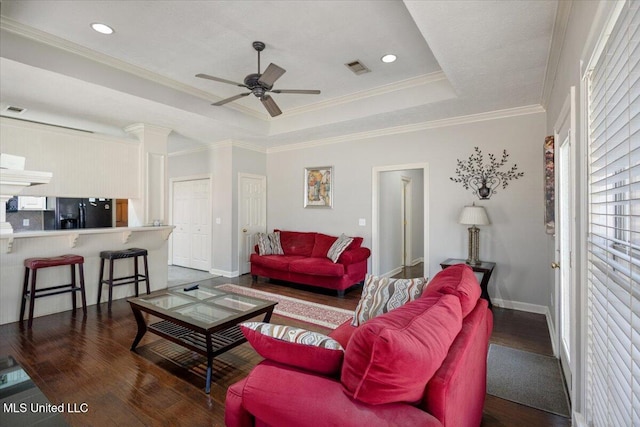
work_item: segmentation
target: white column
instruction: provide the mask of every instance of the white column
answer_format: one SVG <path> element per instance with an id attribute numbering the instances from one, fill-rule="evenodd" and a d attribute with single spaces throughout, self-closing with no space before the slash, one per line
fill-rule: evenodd
<path id="1" fill-rule="evenodd" d="M 129 226 L 134 226 L 150 225 L 156 220 L 165 225 L 168 218 L 168 201 L 166 196 L 168 185 L 167 169 L 168 165 L 167 146 L 167 139 L 172 129 L 146 124 L 139 123 L 126 127 L 125 131 L 137 137 L 140 142 L 140 160 L 139 171 L 140 187 L 142 193 L 140 199 L 129 199 Z"/>

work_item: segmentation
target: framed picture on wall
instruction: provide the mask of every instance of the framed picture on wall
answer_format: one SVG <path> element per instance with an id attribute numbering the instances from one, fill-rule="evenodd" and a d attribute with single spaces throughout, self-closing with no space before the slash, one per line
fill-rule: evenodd
<path id="1" fill-rule="evenodd" d="M 546 136 L 544 144 L 544 163 L 545 167 L 544 174 L 544 190 L 545 216 L 544 220 L 546 233 L 551 235 L 555 234 L 555 181 L 554 158 L 554 136 Z"/>
<path id="2" fill-rule="evenodd" d="M 321 167 L 308 167 L 304 169 L 304 208 L 331 208 L 333 201 L 333 166 L 323 166 Z"/>

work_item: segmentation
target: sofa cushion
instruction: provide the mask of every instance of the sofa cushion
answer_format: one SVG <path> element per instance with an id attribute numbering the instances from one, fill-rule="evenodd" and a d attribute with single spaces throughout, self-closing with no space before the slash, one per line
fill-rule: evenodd
<path id="1" fill-rule="evenodd" d="M 353 238 L 349 237 L 348 238 L 345 234 L 341 234 L 339 238 L 334 242 L 327 253 L 327 256 L 332 262 L 337 263 L 341 255 L 350 245 L 353 241 Z"/>
<path id="2" fill-rule="evenodd" d="M 294 327 L 260 322 L 246 322 L 240 324 L 240 329 L 254 349 L 264 358 L 288 365 L 327 375 L 333 375 L 339 373 L 343 360 L 344 350 L 340 343 L 329 337 L 320 333 Z"/>
<path id="3" fill-rule="evenodd" d="M 276 230 L 274 231 L 280 231 L 280 237 L 281 245 L 285 255 L 296 255 L 310 257 L 315 243 L 315 232 L 299 232 Z"/>
<path id="4" fill-rule="evenodd" d="M 298 260 L 292 261 L 289 265 L 289 271 L 299 273 L 320 276 L 340 277 L 344 275 L 344 266 L 341 264 L 336 264 L 332 262 L 327 258 L 303 258 Z"/>
<path id="5" fill-rule="evenodd" d="M 437 293 L 455 295 L 460 299 L 463 317 L 466 317 L 474 308 L 481 294 L 481 289 L 473 270 L 465 264 L 458 264 L 449 267 L 437 273 L 427 287 L 424 294 Z"/>
<path id="6" fill-rule="evenodd" d="M 298 256 L 274 255 L 267 255 L 261 256 L 255 253 L 250 255 L 250 262 L 253 264 L 272 269 L 276 270 L 285 271 L 289 271 L 289 266 L 292 261 L 295 261 L 300 259 L 304 259 L 304 257 Z"/>
<path id="7" fill-rule="evenodd" d="M 443 362 L 452 343 L 461 328 L 462 317 L 459 299 L 452 295 L 433 295 L 424 296 L 397 309 L 372 319 L 365 323 L 355 330 L 347 346 L 342 367 L 341 378 L 344 392 L 350 397 L 368 404 L 382 404 L 396 402 L 416 403 L 422 398 L 426 384 Z"/>
<path id="8" fill-rule="evenodd" d="M 353 326 L 358 326 L 370 319 L 399 307 L 418 298 L 422 293 L 427 282 L 427 278 L 401 279 L 386 278 L 367 274 L 360 300 L 354 312 L 354 317 L 352 323 Z"/>

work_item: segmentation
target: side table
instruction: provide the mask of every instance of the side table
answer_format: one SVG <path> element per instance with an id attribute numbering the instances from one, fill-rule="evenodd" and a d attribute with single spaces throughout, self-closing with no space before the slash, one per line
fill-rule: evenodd
<path id="1" fill-rule="evenodd" d="M 482 277 L 480 285 L 481 289 L 481 297 L 487 300 L 490 309 L 492 305 L 487 289 L 489 281 L 494 269 L 496 264 L 493 262 L 482 261 L 480 264 L 466 264 L 465 260 L 461 259 L 452 259 L 451 258 L 440 263 L 442 269 L 458 264 L 465 264 L 472 268 L 472 271 L 482 273 Z"/>

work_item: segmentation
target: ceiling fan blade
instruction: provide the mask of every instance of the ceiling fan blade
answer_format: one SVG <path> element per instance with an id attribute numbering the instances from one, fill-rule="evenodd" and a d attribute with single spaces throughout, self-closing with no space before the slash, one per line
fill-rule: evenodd
<path id="1" fill-rule="evenodd" d="M 273 117 L 280 115 L 282 112 L 277 105 L 271 96 L 267 95 L 264 96 L 260 98 L 260 99 L 263 104 L 270 115 Z"/>
<path id="2" fill-rule="evenodd" d="M 286 70 L 272 63 L 271 62 L 259 79 L 258 82 L 268 87 L 272 87 L 276 80 L 280 78 L 286 71 Z"/>
<path id="3" fill-rule="evenodd" d="M 270 91 L 274 93 L 295 94 L 319 94 L 322 92 L 319 90 L 291 90 L 281 89 L 279 90 L 272 90 Z"/>
<path id="4" fill-rule="evenodd" d="M 196 74 L 196 77 L 202 78 L 229 84 L 242 87 L 247 87 L 245 84 L 232 81 L 212 76 L 206 74 L 200 73 L 201 74 Z"/>
<path id="5" fill-rule="evenodd" d="M 239 94 L 229 98 L 227 98 L 212 104 L 212 105 L 216 106 L 220 106 L 225 104 L 236 100 L 249 95 L 252 93 L 251 92 L 249 92 L 245 93 Z"/>

